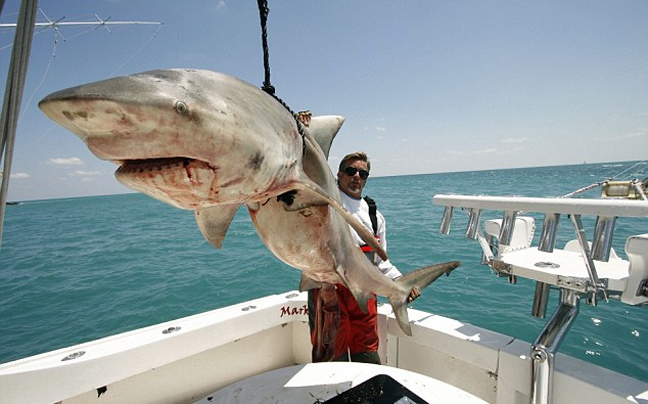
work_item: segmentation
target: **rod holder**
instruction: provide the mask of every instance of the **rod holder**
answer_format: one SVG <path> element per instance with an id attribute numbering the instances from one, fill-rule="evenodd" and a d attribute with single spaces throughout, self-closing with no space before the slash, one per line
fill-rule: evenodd
<path id="1" fill-rule="evenodd" d="M 449 205 L 450 206 L 446 206 L 444 212 L 441 223 L 440 232 L 442 234 L 448 235 L 450 232 L 451 224 L 454 208 L 453 206 Z"/>
<path id="2" fill-rule="evenodd" d="M 616 219 L 616 217 L 605 217 L 599 216 L 597 218 L 592 245 L 592 259 L 601 261 L 608 262 L 612 246 L 612 241 Z"/>
<path id="3" fill-rule="evenodd" d="M 547 213 L 544 218 L 542 231 L 540 236 L 540 240 L 538 246 L 538 250 L 549 253 L 553 252 L 555 246 L 557 230 L 560 217 L 560 213 Z"/>
<path id="4" fill-rule="evenodd" d="M 477 238 L 481 215 L 481 209 L 477 208 L 471 208 L 469 214 L 469 221 L 466 233 L 466 238 L 475 239 Z"/>
<path id="5" fill-rule="evenodd" d="M 503 218 L 499 236 L 499 243 L 507 246 L 511 244 L 511 242 L 514 230 L 517 213 L 516 211 L 506 211 Z"/>
<path id="6" fill-rule="evenodd" d="M 550 288 L 550 284 L 542 282 L 536 282 L 536 287 L 535 291 L 533 304 L 532 309 L 532 315 L 537 318 L 545 318 L 547 309 L 547 304 L 549 296 Z"/>

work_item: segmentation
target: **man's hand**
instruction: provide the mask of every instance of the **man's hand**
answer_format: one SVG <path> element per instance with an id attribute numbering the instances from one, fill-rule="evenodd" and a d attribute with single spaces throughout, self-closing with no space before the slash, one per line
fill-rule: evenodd
<path id="1" fill-rule="evenodd" d="M 409 297 L 408 296 L 408 301 L 409 303 L 413 302 L 416 298 L 420 297 L 421 293 L 420 289 L 418 287 L 414 287 L 411 291 Z"/>

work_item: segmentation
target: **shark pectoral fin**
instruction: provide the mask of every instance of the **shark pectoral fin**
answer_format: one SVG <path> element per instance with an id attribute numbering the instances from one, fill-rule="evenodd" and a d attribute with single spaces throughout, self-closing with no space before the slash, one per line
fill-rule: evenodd
<path id="1" fill-rule="evenodd" d="M 407 312 L 407 306 L 409 294 L 415 286 L 422 290 L 437 279 L 444 274 L 448 275 L 461 264 L 457 261 L 452 261 L 446 263 L 438 264 L 417 269 L 394 280 L 399 285 L 399 289 L 404 291 L 404 293 L 395 297 L 388 297 L 398 323 L 401 329 L 408 335 L 412 336 L 411 326 L 409 322 L 409 318 Z"/>
<path id="2" fill-rule="evenodd" d="M 369 229 L 368 229 L 344 208 L 341 204 L 332 198 L 316 184 L 302 182 L 296 184 L 294 187 L 305 191 L 313 196 L 318 200 L 322 201 L 330 206 L 351 226 L 367 245 L 369 245 L 383 261 L 386 261 L 388 258 L 386 253 L 378 241 Z M 316 203 L 312 202 L 311 206 Z"/>
<path id="3" fill-rule="evenodd" d="M 321 288 L 322 284 L 319 282 L 307 276 L 302 272 L 302 273 L 299 286 L 299 291 L 301 292 L 313 289 L 317 289 Z"/>
<path id="4" fill-rule="evenodd" d="M 237 205 L 219 205 L 206 208 L 198 209 L 195 212 L 196 221 L 199 228 L 204 237 L 214 246 L 219 249 L 221 248 L 224 239 L 231 222 L 239 206 Z"/>
<path id="5" fill-rule="evenodd" d="M 387 254 L 380 244 L 373 233 L 366 228 L 363 224 L 345 210 L 342 206 L 338 204 L 341 209 L 337 209 L 335 205 L 331 205 L 336 211 L 342 215 L 342 216 L 357 233 L 367 245 L 369 245 L 380 258 L 384 261 L 388 260 Z"/>
<path id="6" fill-rule="evenodd" d="M 373 233 L 368 229 L 358 220 L 352 215 L 340 204 L 336 201 L 331 199 L 333 202 L 329 204 L 335 211 L 339 213 L 346 222 L 352 227 L 365 243 L 371 247 L 380 258 L 384 261 L 388 260 L 387 254 L 378 241 Z"/>

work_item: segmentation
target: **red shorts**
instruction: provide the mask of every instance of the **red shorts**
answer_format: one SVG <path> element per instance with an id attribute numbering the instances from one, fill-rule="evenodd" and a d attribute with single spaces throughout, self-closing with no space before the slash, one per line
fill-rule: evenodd
<path id="1" fill-rule="evenodd" d="M 363 312 L 350 290 L 341 284 L 336 284 L 336 290 L 340 315 L 339 326 L 335 340 L 334 358 L 337 358 L 347 353 L 347 348 L 351 355 L 358 353 L 377 351 L 379 340 L 377 330 L 377 300 L 375 294 L 368 300 L 367 307 L 367 313 Z M 315 290 L 314 296 L 316 302 L 318 290 Z M 313 342 L 315 340 L 314 335 L 310 334 Z"/>

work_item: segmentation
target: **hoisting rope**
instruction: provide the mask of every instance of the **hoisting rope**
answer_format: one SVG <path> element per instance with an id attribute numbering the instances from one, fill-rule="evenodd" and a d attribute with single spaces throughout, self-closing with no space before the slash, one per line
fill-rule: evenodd
<path id="1" fill-rule="evenodd" d="M 285 102 L 275 95 L 275 87 L 271 85 L 270 76 L 269 50 L 267 36 L 267 21 L 269 10 L 267 0 L 257 0 L 259 9 L 262 34 L 262 45 L 264 56 L 263 58 L 264 62 L 264 73 L 265 73 L 263 85 L 261 89 L 270 95 L 288 110 L 295 120 L 298 130 L 298 132 L 302 139 L 302 153 L 305 153 L 306 147 L 305 133 L 304 132 L 303 126 L 298 117 Z"/>
<path id="2" fill-rule="evenodd" d="M 263 57 L 265 75 L 262 89 L 269 94 L 274 96 L 275 90 L 270 81 L 269 49 L 268 47 L 267 32 L 267 20 L 269 12 L 269 9 L 267 4 L 267 0 L 258 0 L 258 4 L 260 15 L 260 19 L 262 34 L 262 46 L 264 54 L 264 59 Z"/>

